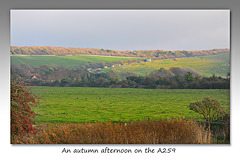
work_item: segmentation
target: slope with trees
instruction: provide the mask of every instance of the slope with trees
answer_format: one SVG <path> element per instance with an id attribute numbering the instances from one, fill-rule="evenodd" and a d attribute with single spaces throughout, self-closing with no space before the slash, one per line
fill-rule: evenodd
<path id="1" fill-rule="evenodd" d="M 145 58 L 160 59 L 158 60 L 165 59 L 169 59 L 186 57 L 205 56 L 210 55 L 214 55 L 226 53 L 230 53 L 230 49 L 219 49 L 205 50 L 193 51 L 179 50 L 175 51 L 157 50 L 143 50 L 125 51 L 121 51 L 106 49 L 83 48 L 77 48 L 57 47 L 53 47 L 47 46 L 43 47 L 35 46 L 26 47 L 11 46 L 10 49 L 11 55 L 55 55 L 59 56 L 74 55 L 99 55 L 112 56 L 133 57 L 140 57 Z"/>

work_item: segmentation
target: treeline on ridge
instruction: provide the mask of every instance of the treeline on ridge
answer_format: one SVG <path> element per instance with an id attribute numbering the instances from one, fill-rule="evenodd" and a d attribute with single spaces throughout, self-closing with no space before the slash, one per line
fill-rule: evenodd
<path id="1" fill-rule="evenodd" d="M 175 67 L 170 68 L 169 70 L 162 68 L 158 70 L 153 71 L 147 76 L 138 76 L 133 73 L 120 73 L 111 71 L 104 73 L 92 73 L 87 71 L 80 67 L 76 68 L 71 68 L 62 66 L 58 67 L 43 65 L 39 68 L 30 66 L 26 64 L 16 65 L 18 64 L 11 64 L 11 74 L 14 80 L 21 78 L 25 85 L 38 86 L 45 86 L 68 87 L 94 87 L 117 88 L 137 88 L 160 89 L 230 89 L 230 73 L 227 78 L 218 77 L 214 75 L 210 77 L 203 77 L 197 72 L 193 70 Z"/>
<path id="2" fill-rule="evenodd" d="M 48 46 L 42 47 L 36 46 L 24 47 L 12 46 L 11 45 L 10 50 L 11 55 L 54 55 L 58 56 L 75 55 L 98 55 L 111 56 L 132 57 L 148 58 L 157 59 L 170 59 L 186 57 L 205 56 L 210 55 L 214 55 L 226 53 L 228 53 L 231 51 L 228 49 L 221 49 L 205 50 L 193 51 L 179 50 L 175 51 L 159 50 L 145 50 L 123 51 L 119 51 L 107 49 L 82 48 L 78 48 L 56 47 L 52 47 Z"/>

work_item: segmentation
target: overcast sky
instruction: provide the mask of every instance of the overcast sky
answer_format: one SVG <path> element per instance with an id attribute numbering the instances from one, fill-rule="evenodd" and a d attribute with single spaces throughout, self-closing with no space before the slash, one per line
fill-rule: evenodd
<path id="1" fill-rule="evenodd" d="M 154 50 L 158 49 L 163 50 L 200 50 L 205 49 L 230 48 L 230 10 L 11 10 L 11 46 L 42 46 L 65 47 L 96 48 L 119 50 Z"/>

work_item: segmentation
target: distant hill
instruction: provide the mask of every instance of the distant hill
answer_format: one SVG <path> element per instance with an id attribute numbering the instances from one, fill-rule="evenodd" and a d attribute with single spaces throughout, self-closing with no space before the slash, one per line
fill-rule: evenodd
<path id="1" fill-rule="evenodd" d="M 141 62 L 131 63 L 130 65 L 126 65 L 114 68 L 108 69 L 105 71 L 110 71 L 122 73 L 125 72 L 129 72 L 134 73 L 137 75 L 146 76 L 144 75 L 149 75 L 153 70 L 157 70 L 161 68 L 170 69 L 168 68 L 177 67 L 183 68 L 189 70 L 193 70 L 199 72 L 201 75 L 210 77 L 213 73 L 217 76 L 226 77 L 227 75 L 230 71 L 230 54 L 225 53 L 227 54 L 222 54 L 206 56 L 193 57 L 185 58 L 167 59 L 163 60 L 157 60 L 149 62 Z"/>
<path id="2" fill-rule="evenodd" d="M 80 55 L 78 56 L 11 56 L 11 64 L 19 64 L 19 65 L 23 64 L 27 64 L 34 67 L 40 67 L 41 65 L 60 66 L 62 65 L 66 67 L 74 67 L 79 66 L 77 67 L 87 64 L 91 65 L 88 67 L 93 67 L 94 65 L 97 67 L 101 66 L 101 67 L 111 63 L 120 63 L 127 60 L 134 60 L 139 58 L 122 57 L 118 57 L 100 56 Z"/>
<path id="3" fill-rule="evenodd" d="M 76 55 L 95 55 L 110 56 L 131 57 L 135 57 L 148 58 L 161 60 L 162 59 L 171 59 L 175 58 L 192 57 L 202 56 L 215 55 L 226 53 L 230 53 L 230 49 L 218 49 L 208 50 L 190 51 L 180 50 L 176 51 L 156 50 L 148 50 L 126 51 L 119 51 L 107 49 L 82 48 L 78 48 L 58 47 L 51 47 L 47 46 L 43 47 L 36 46 L 24 47 L 12 46 L 11 45 L 10 50 L 11 55 L 53 55 L 57 56 Z"/>

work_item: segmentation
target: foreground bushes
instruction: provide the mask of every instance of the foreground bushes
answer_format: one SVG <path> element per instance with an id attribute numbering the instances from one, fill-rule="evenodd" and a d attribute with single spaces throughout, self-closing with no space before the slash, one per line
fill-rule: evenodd
<path id="1" fill-rule="evenodd" d="M 11 141 L 12 143 L 16 136 L 34 133 L 37 133 L 36 129 L 32 125 L 35 114 L 31 109 L 33 107 L 38 105 L 37 98 L 37 96 L 36 96 L 30 92 L 30 90 L 18 83 L 15 83 L 12 79 L 11 81 Z"/>
<path id="2" fill-rule="evenodd" d="M 186 121 L 183 119 L 179 119 L 165 120 L 160 119 L 156 120 L 146 120 L 134 122 L 120 123 L 115 123 L 111 122 L 105 123 L 79 123 L 75 124 L 71 123 L 53 124 L 46 124 L 38 125 L 39 133 L 36 135 L 30 135 L 23 137 L 16 138 L 14 144 L 206 144 L 210 143 L 211 133 L 212 132 L 204 130 L 204 127 L 192 121 Z"/>

